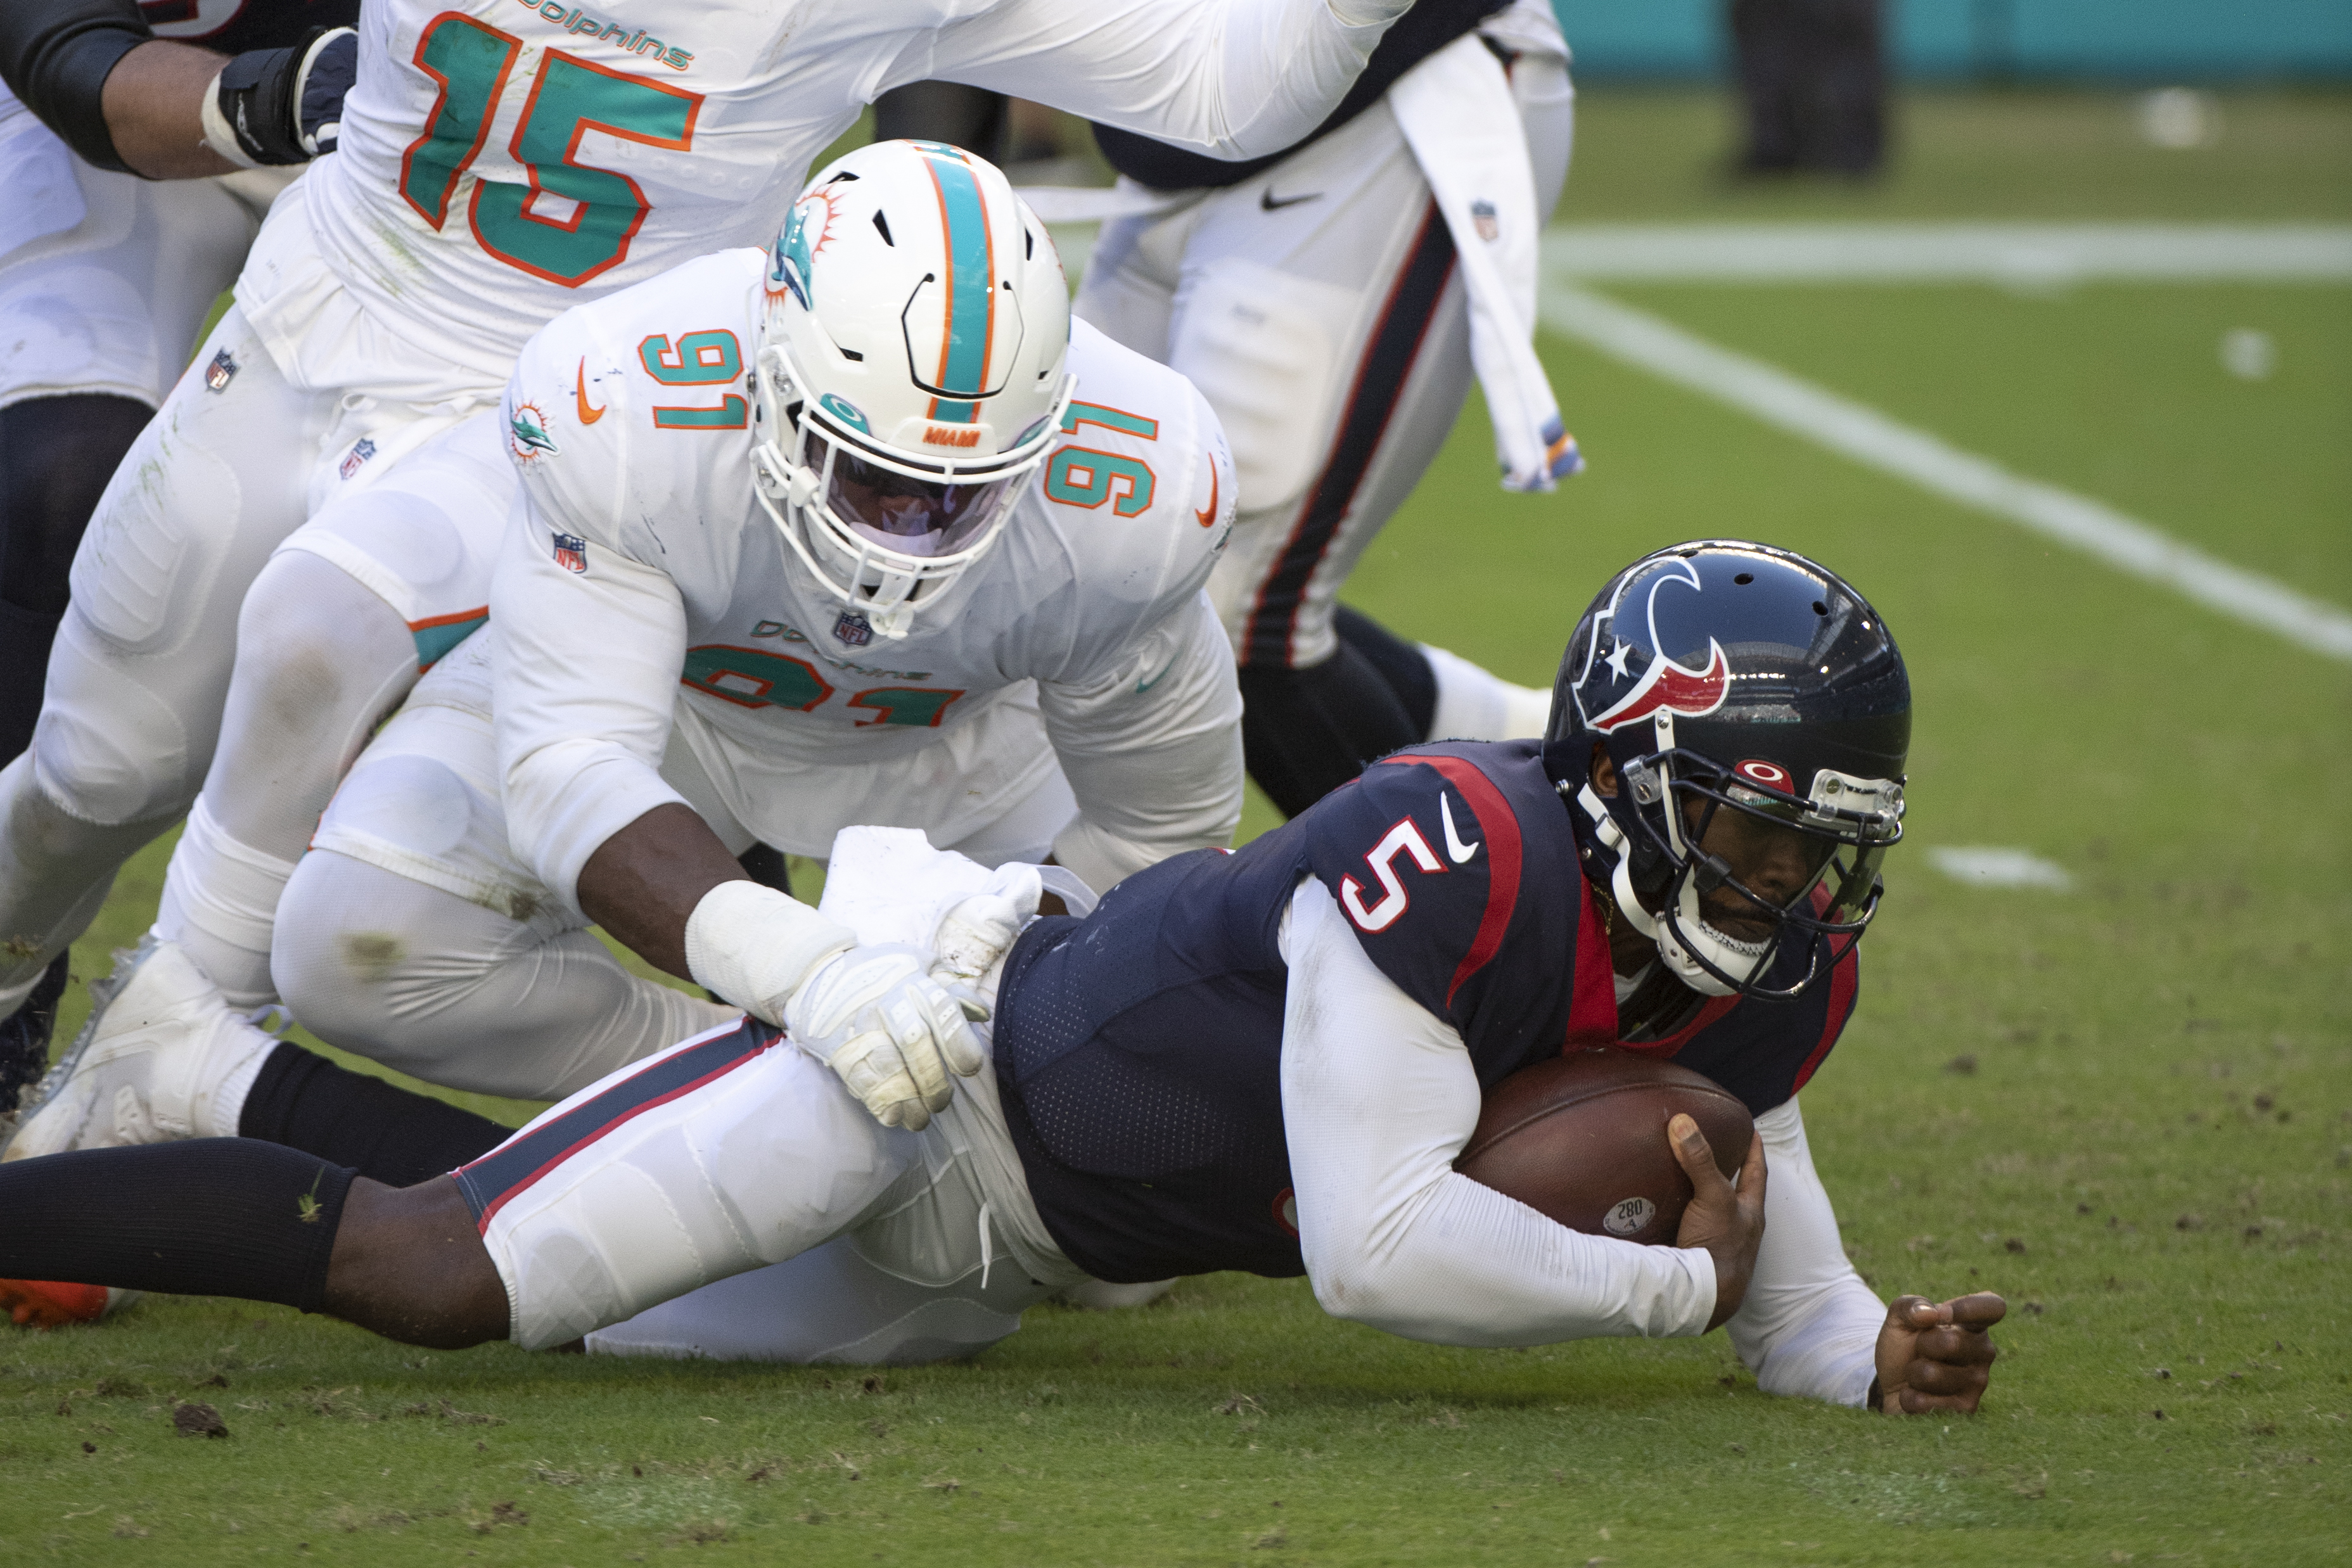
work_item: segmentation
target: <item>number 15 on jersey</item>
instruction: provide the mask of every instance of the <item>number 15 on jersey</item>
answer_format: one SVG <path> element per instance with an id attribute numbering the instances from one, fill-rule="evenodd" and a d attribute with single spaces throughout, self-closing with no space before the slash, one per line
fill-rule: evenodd
<path id="1" fill-rule="evenodd" d="M 583 136 L 590 129 L 661 150 L 688 151 L 702 97 L 551 49 L 545 51 L 508 149 L 528 173 L 528 184 L 478 177 L 466 218 L 483 250 L 530 275 L 574 288 L 623 262 L 650 205 L 628 176 L 578 162 Z M 425 132 L 404 151 L 401 172 L 401 195 L 436 230 L 446 225 L 457 185 L 483 150 L 523 41 L 467 16 L 450 11 L 434 18 L 420 34 L 414 63 L 439 86 Z"/>

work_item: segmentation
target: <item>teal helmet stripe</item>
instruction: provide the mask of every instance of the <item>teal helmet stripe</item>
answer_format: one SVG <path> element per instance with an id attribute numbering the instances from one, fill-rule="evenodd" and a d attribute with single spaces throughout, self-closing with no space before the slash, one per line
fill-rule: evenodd
<path id="1" fill-rule="evenodd" d="M 919 143 L 940 202 L 946 243 L 947 269 L 942 350 L 934 385 L 944 392 L 977 399 L 988 391 L 992 329 L 994 278 L 988 213 L 973 171 L 960 152 L 935 143 Z M 971 423 L 977 417 L 977 403 L 935 402 L 931 417 L 946 422 Z"/>

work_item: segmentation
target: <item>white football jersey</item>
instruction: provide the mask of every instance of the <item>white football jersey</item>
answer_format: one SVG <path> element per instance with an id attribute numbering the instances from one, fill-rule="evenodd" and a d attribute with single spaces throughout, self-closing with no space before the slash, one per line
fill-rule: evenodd
<path id="1" fill-rule="evenodd" d="M 936 750 L 940 767 L 895 769 L 919 788 L 966 797 L 978 815 L 1030 789 L 1058 758 L 1087 819 L 1138 849 L 1118 873 L 1210 837 L 1237 799 L 1237 695 L 1229 653 L 1200 592 L 1234 513 L 1232 463 L 1213 413 L 1186 379 L 1075 323 L 1068 363 L 1077 386 L 1059 442 L 991 551 L 921 606 L 906 638 L 887 640 L 816 584 L 753 494 L 751 366 L 764 312 L 765 251 L 736 249 L 562 315 L 529 344 L 500 413 L 528 501 L 493 589 L 499 753 L 514 848 L 548 885 L 569 892 L 589 852 L 668 794 L 653 776 L 675 723 L 737 818 L 772 844 L 796 843 L 794 798 L 814 766 L 852 767 Z M 1023 743 L 978 769 L 946 741 L 1034 706 Z"/>
<path id="2" fill-rule="evenodd" d="M 814 160 L 882 89 L 932 76 L 975 82 L 1235 156 L 1274 151 L 1313 126 L 1345 90 L 1402 0 L 1353 0 L 1365 25 L 1344 26 L 1326 0 L 1200 0 L 1171 9 L 1158 0 L 661 0 L 582 5 L 558 0 L 373 0 L 362 10 L 359 76 L 343 106 L 339 151 L 310 168 L 307 207 L 320 257 L 369 315 L 461 363 L 500 376 L 531 330 L 583 297 L 644 281 L 699 254 L 772 239 Z"/>

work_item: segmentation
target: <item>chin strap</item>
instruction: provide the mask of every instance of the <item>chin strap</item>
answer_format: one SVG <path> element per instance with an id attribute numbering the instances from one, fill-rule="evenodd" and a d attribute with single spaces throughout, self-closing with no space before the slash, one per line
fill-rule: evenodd
<path id="1" fill-rule="evenodd" d="M 1614 855 L 1609 886 L 1620 911 L 1633 927 L 1654 941 L 1667 969 L 1690 988 L 1710 997 L 1732 996 L 1738 988 L 1725 982 L 1695 957 L 1692 949 L 1703 952 L 1710 964 L 1727 974 L 1751 976 L 1766 956 L 1767 944 L 1744 942 L 1715 930 L 1703 918 L 1696 891 L 1687 876 L 1679 878 L 1674 918 L 1662 919 L 1651 913 L 1636 894 L 1631 876 L 1632 849 L 1624 831 L 1589 782 L 1579 790 L 1578 803 L 1592 821 L 1595 837 L 1601 848 Z"/>

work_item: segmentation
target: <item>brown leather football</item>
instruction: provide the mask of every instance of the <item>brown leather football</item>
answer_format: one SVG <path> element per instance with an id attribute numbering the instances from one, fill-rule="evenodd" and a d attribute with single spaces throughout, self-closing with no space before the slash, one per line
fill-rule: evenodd
<path id="1" fill-rule="evenodd" d="M 1696 1071 L 1611 1046 L 1572 1051 L 1514 1073 L 1493 1088 L 1455 1169 L 1576 1230 L 1647 1244 L 1673 1242 L 1694 1188 L 1671 1150 L 1664 1126 L 1676 1112 L 1690 1113 L 1706 1137 L 1717 1166 L 1729 1177 L 1740 1168 L 1753 1135 L 1752 1119 L 1737 1097 Z"/>

